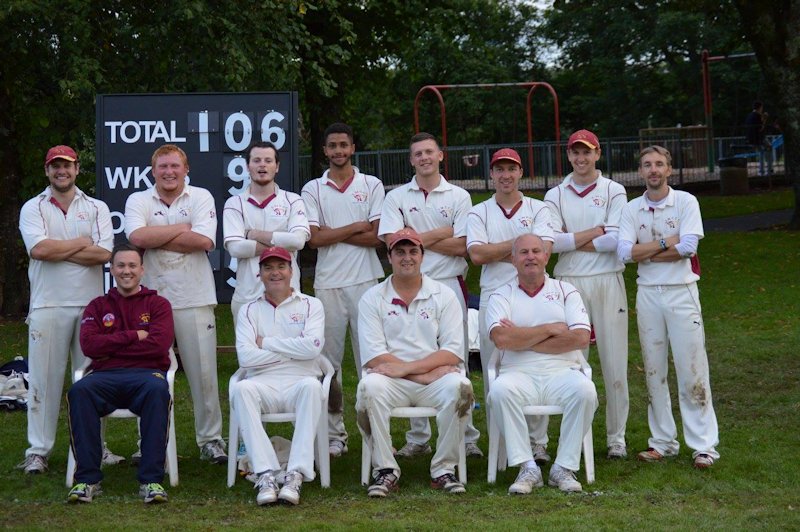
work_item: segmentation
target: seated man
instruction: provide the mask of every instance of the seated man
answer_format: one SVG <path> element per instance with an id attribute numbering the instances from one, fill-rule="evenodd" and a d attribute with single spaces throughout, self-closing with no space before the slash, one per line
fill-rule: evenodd
<path id="1" fill-rule="evenodd" d="M 372 439 L 373 482 L 368 489 L 369 497 L 384 497 L 397 489 L 400 471 L 392 450 L 389 426 L 390 410 L 395 407 L 416 406 L 433 407 L 437 409 L 438 440 L 430 468 L 433 488 L 450 493 L 464 493 L 466 488 L 454 476 L 464 424 L 473 404 L 473 393 L 470 381 L 460 373 L 463 362 L 464 340 L 461 307 L 452 289 L 420 272 L 424 252 L 419 235 L 412 229 L 404 228 L 386 237 L 393 273 L 386 280 L 366 292 L 359 303 L 359 337 L 364 375 L 358 386 L 356 408 L 362 437 Z"/>
<path id="2" fill-rule="evenodd" d="M 90 373 L 72 385 L 67 395 L 72 450 L 76 460 L 75 483 L 68 495 L 68 502 L 91 502 L 94 496 L 100 493 L 102 448 L 100 419 L 117 409 L 128 409 L 140 417 L 141 453 L 137 476 L 140 486 L 140 494 L 146 503 L 167 502 L 167 495 L 161 484 L 163 480 L 171 397 L 165 375 L 170 365 L 169 352 L 174 340 L 172 310 L 168 300 L 140 284 L 144 269 L 140 251 L 130 244 L 120 244 L 113 249 L 111 257 L 111 273 L 117 285 L 106 294 L 91 301 L 85 310 L 80 329 L 80 343 L 84 353 L 91 361 L 89 368 Z"/>
<path id="3" fill-rule="evenodd" d="M 322 386 L 319 378 L 322 373 L 318 362 L 324 342 L 324 312 L 320 300 L 296 291 L 291 287 L 292 271 L 292 256 L 285 248 L 268 246 L 259 257 L 259 276 L 266 290 L 261 297 L 241 307 L 236 324 L 236 346 L 239 365 L 247 371 L 245 379 L 237 383 L 232 391 L 233 407 L 252 466 L 258 477 L 255 487 L 258 491 L 256 500 L 259 505 L 272 504 L 279 500 L 294 505 L 299 504 L 302 481 L 314 480 L 314 445 L 317 425 L 322 409 Z M 297 413 L 284 485 L 278 490 L 276 476 L 281 467 L 272 444 L 261 421 L 261 412 L 280 412 L 289 410 Z"/>
<path id="4" fill-rule="evenodd" d="M 555 280 L 546 276 L 545 268 L 550 256 L 549 248 L 537 235 L 527 234 L 516 238 L 512 250 L 512 261 L 518 276 L 514 282 L 504 285 L 490 296 L 487 313 L 487 323 L 491 339 L 500 351 L 499 376 L 490 386 L 488 400 L 492 418 L 496 421 L 505 440 L 509 465 L 520 465 L 520 473 L 509 489 L 510 494 L 526 494 L 543 485 L 542 474 L 532 454 L 523 406 L 530 404 L 560 405 L 564 411 L 562 419 L 557 456 L 549 474 L 549 485 L 568 492 L 581 491 L 582 487 L 574 475 L 580 466 L 582 440 L 591 425 L 598 401 L 594 383 L 580 370 L 584 361 L 581 350 L 588 346 L 590 337 L 590 323 L 579 292 L 567 282 Z"/>

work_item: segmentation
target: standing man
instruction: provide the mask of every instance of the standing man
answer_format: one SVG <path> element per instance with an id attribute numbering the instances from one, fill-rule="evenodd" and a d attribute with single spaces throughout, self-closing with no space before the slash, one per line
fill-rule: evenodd
<path id="1" fill-rule="evenodd" d="M 464 278 L 467 272 L 466 253 L 466 235 L 467 217 L 472 206 L 469 192 L 449 183 L 439 172 L 439 165 L 444 155 L 434 135 L 422 132 L 412 136 L 410 143 L 410 163 L 416 171 L 410 182 L 394 189 L 386 195 L 378 233 L 381 239 L 408 226 L 419 234 L 426 251 L 422 266 L 422 272 L 432 279 L 443 283 L 457 294 L 462 314 L 463 344 L 464 353 L 458 355 L 464 360 L 468 360 L 466 289 Z M 406 433 L 406 444 L 396 454 L 401 457 L 411 457 L 432 452 L 430 445 L 431 429 L 427 419 L 411 419 L 411 431 Z M 470 411 L 465 438 L 467 456 L 484 456 L 477 444 L 480 434 L 473 426 Z"/>
<path id="2" fill-rule="evenodd" d="M 767 159 L 768 165 L 768 173 L 772 174 L 773 170 L 772 151 L 772 147 L 766 139 L 766 132 L 768 115 L 764 110 L 762 101 L 754 101 L 752 110 L 745 119 L 744 126 L 746 138 L 749 145 L 757 152 L 759 164 L 759 175 L 765 175 L 765 158 Z"/>
<path id="3" fill-rule="evenodd" d="M 404 228 L 386 238 L 393 273 L 384 281 L 366 292 L 359 305 L 359 333 L 365 374 L 358 386 L 356 407 L 359 426 L 366 445 L 372 444 L 373 483 L 367 488 L 369 497 L 384 497 L 397 490 L 400 470 L 392 451 L 389 421 L 392 408 L 407 406 L 436 407 L 438 435 L 436 450 L 430 465 L 431 487 L 450 493 L 465 493 L 465 487 L 453 475 L 458 462 L 460 438 L 474 400 L 471 382 L 459 372 L 464 362 L 464 336 L 457 297 L 451 289 L 420 272 L 424 251 L 421 237 L 412 229 Z"/>
<path id="4" fill-rule="evenodd" d="M 567 282 L 550 279 L 544 271 L 550 256 L 549 248 L 539 236 L 527 234 L 515 239 L 512 260 L 518 274 L 517 279 L 494 292 L 490 298 L 487 314 L 491 338 L 500 351 L 498 377 L 491 385 L 488 399 L 493 419 L 505 439 L 509 465 L 520 465 L 520 472 L 509 490 L 509 494 L 526 494 L 543 485 L 542 475 L 530 449 L 523 407 L 529 404 L 554 404 L 563 407 L 558 453 L 549 474 L 548 484 L 566 492 L 582 491 L 582 487 L 574 475 L 580 466 L 582 440 L 591 425 L 598 402 L 594 383 L 581 371 L 584 360 L 581 350 L 589 347 L 590 323 L 579 292 Z"/>
<path id="5" fill-rule="evenodd" d="M 314 480 L 314 448 L 316 429 L 323 406 L 319 359 L 323 344 L 325 316 L 321 302 L 292 288 L 291 279 L 293 274 L 292 257 L 288 250 L 280 247 L 268 247 L 260 255 L 260 278 L 264 291 L 260 297 L 241 308 L 236 328 L 237 355 L 240 367 L 246 369 L 246 378 L 236 383 L 232 391 L 233 408 L 254 470 L 258 476 L 255 487 L 258 491 L 256 500 L 259 505 L 271 504 L 280 500 L 293 505 L 299 504 L 302 482 Z M 278 491 L 276 476 L 281 466 L 261 420 L 261 412 L 284 411 L 288 409 L 296 412 L 295 427 L 283 487 Z"/>
<path id="6" fill-rule="evenodd" d="M 612 460 L 627 457 L 625 434 L 629 405 L 627 375 L 628 345 L 628 324 L 627 299 L 623 275 L 624 265 L 617 257 L 616 252 L 621 214 L 627 202 L 626 192 L 623 186 L 602 176 L 596 165 L 601 155 L 600 144 L 596 135 L 589 130 L 578 130 L 570 136 L 567 145 L 568 157 L 573 169 L 563 182 L 546 192 L 545 201 L 551 211 L 555 236 L 553 251 L 560 254 L 554 272 L 555 278 L 568 282 L 579 290 L 593 326 L 605 385 L 606 409 L 607 456 Z M 583 354 L 589 360 L 588 347 Z"/>
<path id="7" fill-rule="evenodd" d="M 279 153 L 272 143 L 259 141 L 250 146 L 245 155 L 251 182 L 246 192 L 229 198 L 223 207 L 223 225 L 224 247 L 232 257 L 237 259 L 236 286 L 230 303 L 235 325 L 241 306 L 258 298 L 263 292 L 263 285 L 259 279 L 259 269 L 258 258 L 267 247 L 280 246 L 292 253 L 292 287 L 300 292 L 300 273 L 296 258 L 297 252 L 302 249 L 309 237 L 309 229 L 303 202 L 298 194 L 281 190 L 275 181 L 279 168 Z"/>
<path id="8" fill-rule="evenodd" d="M 325 339 L 323 353 L 336 370 L 336 385 L 332 387 L 329 399 L 329 451 L 331 456 L 338 457 L 347 452 L 347 434 L 343 419 L 342 377 L 341 373 L 345 344 L 345 335 L 349 324 L 351 343 L 356 367 L 360 378 L 361 369 L 358 338 L 358 304 L 362 295 L 384 275 L 376 250 L 383 243 L 376 237 L 385 193 L 382 182 L 376 177 L 362 173 L 350 162 L 355 149 L 353 129 L 342 123 L 334 123 L 325 130 L 323 150 L 329 162 L 329 168 L 321 177 L 307 183 L 302 190 L 302 197 L 306 208 L 311 234 L 309 245 L 318 250 L 314 283 L 315 294 L 325 309 Z"/>
<path id="9" fill-rule="evenodd" d="M 21 210 L 19 226 L 29 256 L 30 306 L 27 321 L 29 328 L 29 387 L 27 417 L 27 433 L 29 444 L 25 459 L 18 467 L 29 474 L 44 473 L 48 468 L 48 459 L 54 444 L 67 359 L 71 358 L 73 371 L 82 365 L 85 359 L 79 343 L 80 322 L 85 306 L 94 298 L 104 293 L 103 266 L 110 259 L 113 237 L 109 209 L 105 203 L 90 197 L 75 186 L 80 169 L 77 153 L 67 145 L 53 146 L 47 153 L 44 162 L 44 170 L 50 184 L 43 192 L 25 203 Z"/>
<path id="10" fill-rule="evenodd" d="M 516 238 L 523 234 L 536 234 L 542 238 L 549 250 L 553 242 L 553 232 L 550 225 L 550 214 L 544 202 L 524 195 L 519 189 L 519 182 L 523 174 L 521 158 L 516 150 L 505 148 L 494 153 L 490 163 L 490 173 L 496 192 L 491 198 L 473 207 L 469 213 L 467 225 L 467 250 L 473 263 L 481 266 L 479 315 L 480 349 L 481 364 L 485 381 L 488 362 L 494 349 L 487 326 L 486 312 L 490 295 L 497 289 L 516 278 L 516 271 L 511 262 L 512 245 Z M 543 464 L 551 460 L 547 452 L 547 417 L 540 417 L 531 421 L 531 445 L 535 458 Z"/>
<path id="11" fill-rule="evenodd" d="M 67 498 L 68 502 L 92 502 L 93 497 L 100 493 L 100 483 L 103 477 L 100 467 L 102 454 L 100 432 L 100 419 L 117 409 L 128 409 L 140 417 L 142 455 L 138 467 L 139 492 L 145 503 L 167 502 L 167 494 L 161 484 L 163 480 L 171 399 L 165 373 L 170 365 L 169 352 L 174 340 L 172 311 L 168 300 L 140 284 L 144 270 L 140 252 L 129 243 L 115 246 L 111 256 L 111 273 L 117 283 L 106 295 L 95 298 L 86 309 L 80 328 L 80 342 L 86 356 L 91 359 L 88 375 L 76 382 L 69 390 L 67 400 L 70 422 L 71 447 L 76 460 L 75 482 Z"/>
<path id="12" fill-rule="evenodd" d="M 693 451 L 694 467 L 701 469 L 710 468 L 720 455 L 715 448 L 718 443 L 718 427 L 712 401 L 705 337 L 698 291 L 699 266 L 695 260 L 699 241 L 704 235 L 700 210 L 696 198 L 687 192 L 673 190 L 667 183 L 672 170 L 670 151 L 660 146 L 651 146 L 641 151 L 639 172 L 646 184 L 646 192 L 626 205 L 621 220 L 617 253 L 621 261 L 638 263 L 637 318 L 649 399 L 648 418 L 651 434 L 648 449 L 638 454 L 638 459 L 647 462 L 661 462 L 665 457 L 678 455 L 677 429 L 673 418 L 668 385 L 668 340 L 671 349 L 677 380 L 679 401 L 685 442 Z"/>
<path id="13" fill-rule="evenodd" d="M 172 305 L 175 336 L 190 387 L 193 402 L 197 445 L 201 448 L 201 458 L 220 465 L 228 462 L 221 436 L 222 420 L 219 401 L 216 356 L 216 331 L 214 311 L 217 301 L 212 269 L 207 254 L 215 245 L 217 222 L 214 200 L 208 190 L 186 184 L 189 165 L 185 152 L 175 145 L 167 144 L 155 150 L 151 162 L 155 187 L 131 194 L 127 200 L 125 210 L 125 233 L 133 245 L 145 250 L 143 283 L 167 298 Z"/>

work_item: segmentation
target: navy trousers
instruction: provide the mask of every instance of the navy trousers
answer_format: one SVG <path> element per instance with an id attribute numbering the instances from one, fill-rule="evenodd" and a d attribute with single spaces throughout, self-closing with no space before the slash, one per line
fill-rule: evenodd
<path id="1" fill-rule="evenodd" d="M 128 368 L 92 372 L 73 384 L 66 396 L 69 414 L 71 446 L 76 461 L 75 482 L 91 484 L 99 482 L 103 477 L 101 470 L 102 448 L 100 429 L 100 419 L 117 409 L 127 409 L 140 417 L 141 451 L 142 455 L 137 474 L 138 481 L 143 484 L 163 482 L 166 453 L 166 446 L 171 398 L 164 371 L 151 369 Z"/>

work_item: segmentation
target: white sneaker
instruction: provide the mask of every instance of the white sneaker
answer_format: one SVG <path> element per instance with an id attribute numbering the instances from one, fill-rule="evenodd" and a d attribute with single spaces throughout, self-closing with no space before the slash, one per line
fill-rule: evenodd
<path id="1" fill-rule="evenodd" d="M 303 481 L 303 474 L 297 471 L 289 471 L 284 478 L 284 483 L 278 495 L 278 499 L 287 503 L 294 505 L 300 504 L 300 493 Z"/>
<path id="2" fill-rule="evenodd" d="M 345 442 L 338 440 L 331 440 L 329 443 L 329 455 L 332 457 L 339 457 L 348 452 L 348 448 Z"/>
<path id="3" fill-rule="evenodd" d="M 115 465 L 125 461 L 125 457 L 118 455 L 114 454 L 107 446 L 105 442 L 103 443 L 102 460 L 102 465 Z"/>
<path id="4" fill-rule="evenodd" d="M 465 453 L 466 457 L 472 457 L 481 458 L 485 455 L 483 453 L 476 443 L 469 442 L 465 444 Z"/>
<path id="5" fill-rule="evenodd" d="M 205 460 L 215 464 L 223 464 L 227 463 L 228 458 L 225 451 L 224 442 L 221 440 L 214 440 L 204 444 L 201 450 L 201 460 Z"/>
<path id="6" fill-rule="evenodd" d="M 255 488 L 258 492 L 256 499 L 257 504 L 260 505 L 272 504 L 277 502 L 278 487 L 275 479 L 271 471 L 267 471 L 258 476 L 258 478 L 255 484 Z"/>
<path id="7" fill-rule="evenodd" d="M 550 455 L 548 454 L 546 445 L 544 444 L 535 443 L 530 446 L 532 451 L 534 460 L 536 461 L 537 465 L 541 466 L 547 464 L 551 459 Z"/>
<path id="8" fill-rule="evenodd" d="M 430 445 L 426 443 L 422 444 L 407 442 L 400 450 L 395 452 L 395 457 L 406 458 L 410 458 L 421 455 L 427 454 L 431 454 L 432 450 Z"/>
<path id="9" fill-rule="evenodd" d="M 608 446 L 607 457 L 609 459 L 623 459 L 627 457 L 626 447 L 624 443 L 613 443 Z"/>
<path id="10" fill-rule="evenodd" d="M 44 456 L 36 454 L 26 455 L 25 460 L 16 466 L 19 469 L 23 469 L 26 474 L 42 474 L 48 471 L 48 459 Z"/>
<path id="11" fill-rule="evenodd" d="M 582 491 L 582 486 L 576 479 L 575 472 L 562 467 L 555 463 L 551 468 L 549 473 L 548 486 L 557 487 L 562 491 L 567 492 L 578 492 Z"/>
<path id="12" fill-rule="evenodd" d="M 511 484 L 508 490 L 509 494 L 531 494 L 533 487 L 543 487 L 544 483 L 541 471 L 537 465 L 536 467 L 532 468 L 521 467 L 515 482 Z"/>

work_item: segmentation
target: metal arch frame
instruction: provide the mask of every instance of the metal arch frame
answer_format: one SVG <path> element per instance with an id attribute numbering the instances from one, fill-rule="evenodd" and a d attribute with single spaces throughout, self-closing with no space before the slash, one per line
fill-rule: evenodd
<path id="1" fill-rule="evenodd" d="M 708 157 L 708 172 L 714 172 L 715 156 L 713 142 L 713 121 L 712 98 L 710 79 L 709 63 L 713 62 L 746 57 L 755 57 L 754 52 L 732 54 L 720 56 L 711 56 L 708 50 L 704 49 L 701 53 L 702 69 L 702 76 L 704 107 L 706 122 L 708 129 L 707 135 Z"/>
<path id="2" fill-rule="evenodd" d="M 520 82 L 516 83 L 490 83 L 468 84 L 432 85 L 423 86 L 416 95 L 414 105 L 414 123 L 415 133 L 419 133 L 419 105 L 422 95 L 430 90 L 435 95 L 439 103 L 442 135 L 442 145 L 444 149 L 448 146 L 446 116 L 446 106 L 441 91 L 453 89 L 473 88 L 524 87 L 529 87 L 526 100 L 527 136 L 528 145 L 529 177 L 534 177 L 533 139 L 532 120 L 532 110 L 531 106 L 532 96 L 538 87 L 545 87 L 553 97 L 554 115 L 554 130 L 556 146 L 556 170 L 558 175 L 563 177 L 562 170 L 562 160 L 560 146 L 560 128 L 558 96 L 554 88 L 548 82 Z M 445 178 L 448 178 L 448 152 L 444 150 L 444 165 Z"/>

